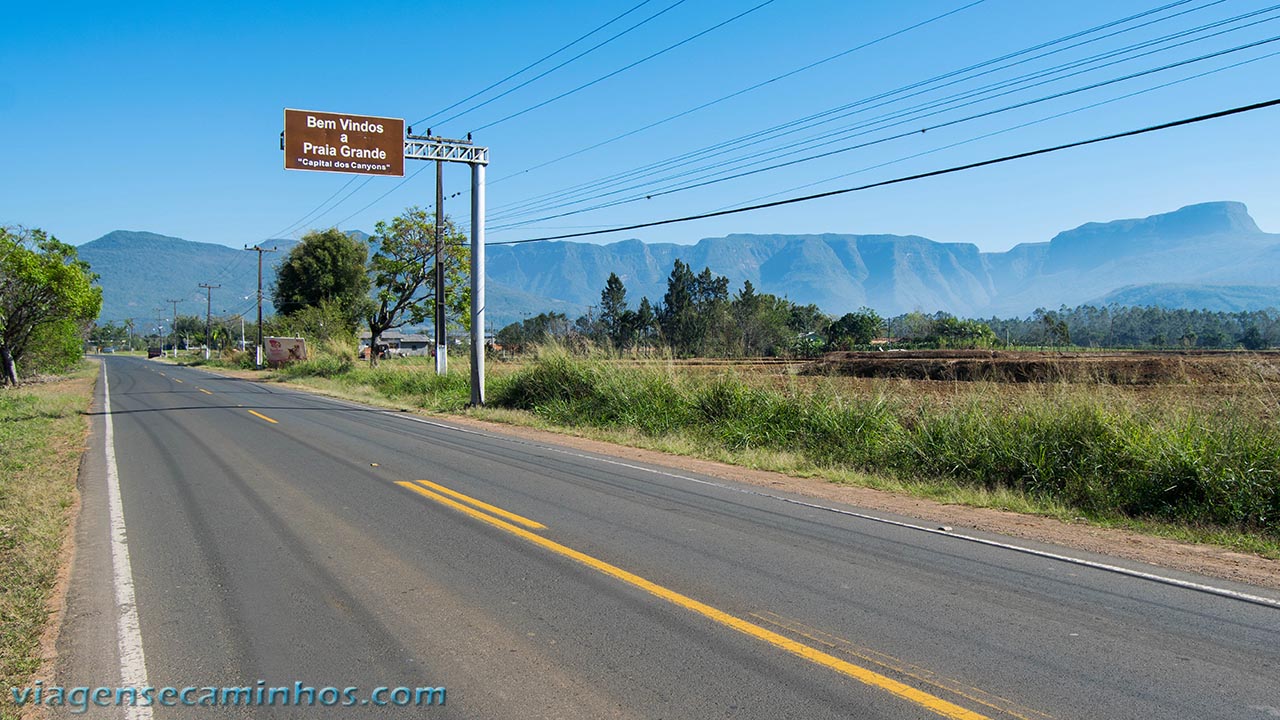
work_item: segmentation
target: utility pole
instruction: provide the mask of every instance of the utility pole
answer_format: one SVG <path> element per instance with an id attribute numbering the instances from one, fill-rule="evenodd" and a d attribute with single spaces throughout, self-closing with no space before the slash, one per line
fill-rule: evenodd
<path id="1" fill-rule="evenodd" d="M 278 248 L 265 249 L 259 246 L 250 247 L 246 246 L 245 251 L 254 251 L 258 253 L 257 305 L 257 346 L 255 356 L 255 369 L 262 369 L 263 361 L 262 302 L 263 298 L 262 283 L 262 255 L 266 252 L 276 252 Z"/>
<path id="2" fill-rule="evenodd" d="M 163 323 L 162 316 L 164 308 L 161 307 L 154 310 L 157 314 L 157 320 L 156 331 L 157 339 L 160 345 L 161 352 L 163 355 L 163 348 L 162 321 Z"/>
<path id="3" fill-rule="evenodd" d="M 489 148 L 473 145 L 470 135 L 464 140 L 452 140 L 431 136 L 429 130 L 426 136 L 415 136 L 409 129 L 404 146 L 404 159 L 467 163 L 471 168 L 471 358 L 471 406 L 484 406 L 484 361 L 485 293 L 484 270 L 485 189 L 485 169 L 489 162 Z M 443 214 L 438 212 L 438 220 L 443 221 Z M 442 298 L 444 293 L 438 293 L 437 298 Z"/>
<path id="4" fill-rule="evenodd" d="M 211 293 L 212 289 L 220 288 L 221 284 L 215 285 L 200 283 L 199 286 L 207 291 L 206 323 L 205 346 L 205 350 L 204 355 L 207 361 L 210 357 L 211 333 L 210 321 L 211 323 Z"/>
<path id="5" fill-rule="evenodd" d="M 445 279 L 443 231 L 443 180 L 442 176 L 443 160 L 436 160 L 437 169 L 436 186 L 434 294 L 435 294 L 436 374 L 443 377 L 447 372 L 447 342 L 445 292 Z"/>
<path id="6" fill-rule="evenodd" d="M 185 300 L 179 299 L 166 299 L 165 302 L 171 303 L 173 308 L 171 331 L 174 337 L 173 357 L 176 359 L 178 350 L 176 328 L 176 305 Z"/>

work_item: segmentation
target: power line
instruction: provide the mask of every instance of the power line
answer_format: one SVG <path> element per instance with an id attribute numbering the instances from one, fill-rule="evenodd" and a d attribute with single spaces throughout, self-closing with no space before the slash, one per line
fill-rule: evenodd
<path id="1" fill-rule="evenodd" d="M 528 85 L 604 46 L 659 17 L 688 0 L 679 0 L 669 6 L 565 61 L 487 100 L 440 121 L 441 125 L 487 105 Z M 476 93 L 448 107 L 412 124 L 416 125 L 424 123 L 492 89 L 532 68 L 640 8 L 652 0 L 644 1 L 609 21 L 550 54 Z"/>
<path id="2" fill-rule="evenodd" d="M 867 104 L 900 93 L 899 89 L 884 93 L 802 118 L 697 151 L 656 163 L 585 185 L 569 189 L 558 196 L 567 200 L 577 196 L 576 202 L 565 202 L 558 205 L 547 205 L 556 201 L 555 192 L 551 197 L 541 200 L 536 199 L 517 204 L 504 212 L 499 208 L 496 214 L 498 219 L 526 213 L 553 209 L 608 196 L 630 189 L 638 189 L 645 186 L 668 181 L 681 177 L 717 168 L 742 159 L 722 161 L 676 174 L 659 180 L 649 181 L 618 191 L 597 194 L 589 197 L 581 197 L 593 187 L 605 188 L 618 183 L 628 177 L 637 178 L 655 174 L 681 160 L 702 156 L 703 160 L 739 150 L 806 129 L 817 127 L 839 118 L 861 113 L 962 82 L 984 76 L 1000 70 L 1006 69 L 1061 52 L 1136 29 L 1221 2 L 1223 0 L 1215 0 L 1207 5 L 1119 31 L 1105 36 L 1090 39 L 1072 46 L 1061 48 L 999 67 L 990 69 L 967 78 L 960 78 L 931 89 L 919 90 L 894 100 L 884 100 L 876 104 Z M 1190 30 L 1172 34 L 1156 40 L 1135 44 L 1119 50 L 1110 51 L 1015 78 L 994 83 L 972 90 L 911 108 L 910 111 L 938 106 L 957 98 L 966 99 L 970 97 L 1016 85 L 1043 75 L 1049 75 L 1116 54 L 1142 47 L 1147 44 L 1164 41 L 1191 32 L 1195 32 L 1240 18 L 1234 18 L 1230 20 L 1207 24 Z M 859 125 L 847 126 L 855 129 L 866 127 L 887 119 L 893 119 L 895 115 L 891 114 L 878 117 Z M 932 81 L 907 85 L 905 89 L 910 89 Z M 939 114 L 940 111 L 921 116 L 921 118 Z M 946 78 L 956 73 L 949 73 L 938 78 Z M 797 143 L 785 147 L 790 148 L 802 143 Z M 841 115 L 831 115 L 848 110 Z M 976 67 L 990 63 L 979 63 Z M 906 123 L 901 122 L 887 127 Z M 909 111 L 898 111 L 901 118 L 901 113 Z M 819 120 L 825 116 L 826 120 Z"/>
<path id="3" fill-rule="evenodd" d="M 1113 134 L 946 168 L 863 185 L 737 208 L 607 229 L 492 243 L 492 245 L 512 245 L 614 233 L 742 213 L 804 202 L 955 173 L 1061 151 L 1160 131 L 1254 111 L 1280 105 L 1280 98 L 1267 101 Z"/>
<path id="4" fill-rule="evenodd" d="M 279 237 L 283 237 L 308 221 L 317 212 L 329 202 L 336 197 L 359 178 L 359 176 L 352 176 L 347 182 L 340 187 L 312 210 L 293 223 L 287 226 L 283 229 L 267 237 L 270 238 Z"/>
<path id="5" fill-rule="evenodd" d="M 313 218 L 312 223 L 336 209 L 370 183 L 376 177 L 371 175 L 364 178 L 363 181 L 344 197 L 339 200 L 323 213 Z M 340 225 L 342 221 L 340 221 L 333 226 Z"/>
<path id="6" fill-rule="evenodd" d="M 1098 31 L 1122 24 L 1154 14 L 1156 14 L 1172 8 L 1178 7 L 1194 1 L 1192 0 L 1177 0 L 1174 2 L 1167 3 L 1158 7 L 1154 8 L 1138 13 L 1116 20 L 1085 30 L 1081 31 L 1034 46 L 1018 51 L 974 65 L 940 76 L 940 78 L 948 78 L 954 75 L 970 71 L 976 68 L 980 68 L 995 63 L 997 63 L 1003 60 L 1015 57 L 1036 51 L 1036 50 L 1048 47 L 1068 41 L 1075 38 L 1098 32 Z M 406 180 L 401 182 L 400 184 L 385 193 L 372 203 L 365 206 L 362 210 L 352 214 L 338 223 L 339 225 L 353 217 L 374 204 L 379 200 L 385 197 L 409 180 L 407 177 Z M 926 23 L 935 21 L 949 14 L 952 14 L 968 8 L 977 3 L 970 3 L 970 4 L 962 6 L 946 14 L 938 16 L 929 20 L 923 21 Z M 668 47 L 668 48 L 652 55 L 637 62 L 642 62 L 647 59 L 654 57 L 658 54 L 674 48 L 683 42 L 687 42 L 694 38 L 688 38 L 675 46 Z M 809 120 L 815 117 L 821 117 L 825 114 L 829 114 L 835 110 L 822 113 L 795 121 L 792 124 Z M 1203 9 L 1203 8 L 1223 2 L 1225 0 L 1212 0 L 1214 1 L 1193 9 L 1196 10 Z M 520 203 L 516 203 L 517 206 L 533 204 L 543 204 L 536 199 L 529 201 L 524 201 Z M 927 81 L 923 81 L 912 86 L 908 86 L 908 89 L 924 84 L 926 84 L 938 80 L 939 78 L 935 78 Z M 712 146 L 711 150 L 727 144 L 732 144 L 741 140 L 741 138 L 734 141 L 729 141 L 729 143 L 722 143 L 716 146 Z M 919 26 L 924 23 L 919 23 L 918 24 L 905 29 L 895 34 L 898 34 Z M 872 44 L 893 36 L 892 34 L 880 39 L 872 41 L 867 44 Z M 763 133 L 767 133 L 777 129 L 772 129 L 768 131 L 761 131 L 761 133 L 757 133 L 752 136 L 747 136 L 746 139 L 749 139 L 755 135 L 759 135 Z M 839 55 L 817 62 L 819 63 L 811 64 L 811 66 L 825 62 L 839 56 Z M 681 158 L 677 157 L 664 162 L 670 165 L 673 161 L 677 161 Z M 783 75 L 765 82 L 765 84 L 781 78 L 786 77 L 786 74 Z M 740 15 L 729 19 L 720 24 L 721 25 L 730 22 L 740 16 Z M 1175 17 L 1178 15 L 1185 14 L 1185 12 L 1190 12 L 1193 10 L 1188 10 L 1169 17 Z M 807 68 L 803 67 L 791 72 L 793 73 L 802 71 Z M 752 12 L 762 6 L 757 6 L 745 12 Z M 628 173 L 624 173 L 624 176 L 633 174 L 637 171 L 632 171 Z M 342 204 L 348 198 L 345 198 L 334 206 Z M 501 178 L 495 182 L 499 182 L 503 179 L 506 179 L 515 176 L 507 176 L 507 178 Z M 595 181 L 592 183 L 588 183 L 588 185 L 597 184 L 601 181 Z M 714 27 L 702 32 L 705 33 L 715 29 Z M 845 53 L 858 49 L 858 47 L 854 47 Z M 606 78 L 597 78 L 597 80 L 591 82 L 593 83 Z M 550 193 L 551 196 L 559 195 L 561 193 Z M 1167 17 L 1165 18 L 1161 18 L 1161 20 L 1165 20 L 1170 19 Z M 552 98 L 549 102 L 553 101 L 558 98 Z M 573 191 L 575 189 L 570 187 L 569 191 Z M 749 89 L 739 92 L 745 92 L 751 90 Z M 610 74 L 610 75 L 615 74 L 620 70 Z M 525 110 L 530 110 L 535 108 L 529 108 Z M 576 89 L 569 92 L 576 92 Z M 700 153 L 693 153 L 695 156 Z M 586 86 L 580 86 L 580 89 Z M 786 125 L 780 127 L 786 128 Z M 607 177 L 604 181 L 608 181 Z M 1135 28 L 1128 28 L 1131 30 Z M 527 170 L 522 172 L 529 172 Z M 627 69 L 626 67 L 621 70 Z M 883 97 L 883 95 L 877 97 Z M 835 109 L 839 111 L 839 108 Z M 330 208 L 331 211 L 334 208 Z"/>
<path id="7" fill-rule="evenodd" d="M 684 45 L 777 1 L 775 0 L 765 0 L 759 4 L 721 22 L 618 69 L 536 104 L 476 128 L 470 132 L 476 133 L 525 114 L 599 83 Z"/>
<path id="8" fill-rule="evenodd" d="M 891 90 L 857 101 L 739 137 L 643 166 L 639 169 L 609 176 L 594 181 L 535 197 L 548 197 L 634 175 L 638 171 L 672 164 L 728 146 L 737 144 L 841 111 L 931 85 L 961 75 L 1099 32 L 1190 3 L 1193 0 L 1176 0 L 1167 4 L 1060 37 Z M 1005 69 L 1139 28 L 1151 23 L 1138 26 L 1069 46 L 977 74 L 967 79 L 971 80 L 1000 70 Z M 1204 5 L 1151 22 L 1160 22 L 1226 1 L 1214 0 Z M 496 179 L 494 184 L 527 172 L 531 169 Z"/>
<path id="9" fill-rule="evenodd" d="M 1208 76 L 1274 57 L 1280 56 L 1280 50 L 1271 53 L 1193 75 L 1177 79 L 1108 99 L 1036 119 L 999 130 L 885 162 L 774 192 L 720 208 L 725 209 L 753 204 L 771 197 L 775 197 L 818 185 L 925 156 L 1056 119 L 1159 90 L 1172 86 Z"/>
<path id="10" fill-rule="evenodd" d="M 878 44 L 976 6 L 986 1 L 976 0 L 967 4 L 944 13 L 876 38 L 822 59 L 765 80 L 716 99 L 663 118 L 641 127 L 533 166 L 517 173 L 500 178 L 490 183 L 492 185 L 515 176 L 542 168 L 613 143 L 694 113 L 843 57 L 855 52 Z"/>
<path id="11" fill-rule="evenodd" d="M 841 140 L 874 132 L 872 130 L 851 134 L 853 130 L 843 130 L 813 137 L 766 151 L 765 156 L 744 162 L 745 158 L 723 161 L 688 170 L 659 179 L 575 200 L 544 208 L 548 210 L 577 204 L 700 173 L 706 173 L 701 180 L 681 185 L 669 185 L 627 197 L 579 209 L 528 220 L 493 226 L 492 231 L 557 218 L 654 198 L 811 161 L 955 125 L 1114 84 L 1264 45 L 1280 40 L 1280 35 L 1265 39 L 1097 82 L 932 125 L 832 150 L 749 170 L 743 169 L 765 163 L 791 149 L 810 144 L 810 149 L 832 144 Z M 1009 90 L 989 97 L 969 101 L 944 110 L 937 110 L 912 118 L 907 118 L 877 129 L 886 129 L 1016 92 Z M 1205 37 L 1132 57 L 1114 61 L 1101 66 L 1067 74 L 1058 80 L 1091 71 L 1209 38 Z M 852 128 L 857 129 L 885 120 L 883 116 Z M 1056 80 L 1044 80 L 1028 87 L 1036 87 Z M 1277 18 L 1269 18 L 1243 27 L 1271 21 Z M 722 170 L 718 169 L 734 163 L 738 165 Z M 898 113 L 911 113 L 922 106 Z M 826 140 L 814 145 L 814 140 Z"/>
<path id="12" fill-rule="evenodd" d="M 335 223 L 335 227 L 341 226 L 342 224 L 373 206 L 410 181 L 426 169 L 431 164 L 423 164 L 422 167 L 405 178 L 388 190 L 363 207 Z"/>

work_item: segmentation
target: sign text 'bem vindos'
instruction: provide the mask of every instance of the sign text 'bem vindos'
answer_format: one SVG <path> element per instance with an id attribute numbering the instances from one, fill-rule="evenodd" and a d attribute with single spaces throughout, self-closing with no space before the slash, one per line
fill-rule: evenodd
<path id="1" fill-rule="evenodd" d="M 284 141 L 285 169 L 397 176 L 404 176 L 404 120 L 400 118 L 386 118 L 301 110 L 285 109 Z"/>

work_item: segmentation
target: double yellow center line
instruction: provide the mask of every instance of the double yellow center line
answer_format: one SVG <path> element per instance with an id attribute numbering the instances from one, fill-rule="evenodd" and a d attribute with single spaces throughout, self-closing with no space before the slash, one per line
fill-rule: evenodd
<path id="1" fill-rule="evenodd" d="M 443 505 L 612 577 L 644 590 L 655 596 L 703 616 L 719 624 L 772 645 L 818 665 L 825 667 L 870 686 L 878 688 L 923 707 L 943 717 L 959 720 L 989 720 L 987 717 L 825 652 L 703 603 L 603 561 L 536 534 L 525 528 L 544 529 L 543 525 L 426 480 L 415 482 L 396 482 L 401 486 Z M 526 527 L 520 527 L 501 518 L 507 518 Z M 489 515 L 478 507 L 494 513 Z"/>

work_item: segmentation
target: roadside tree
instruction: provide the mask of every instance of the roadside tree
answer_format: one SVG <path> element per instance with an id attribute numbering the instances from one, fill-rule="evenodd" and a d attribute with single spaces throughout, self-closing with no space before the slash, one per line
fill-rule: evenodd
<path id="1" fill-rule="evenodd" d="M 883 321 L 875 311 L 865 307 L 856 313 L 848 313 L 829 325 L 826 332 L 829 349 L 838 350 L 847 350 L 856 346 L 869 345 L 881 328 Z"/>
<path id="2" fill-rule="evenodd" d="M 379 345 L 382 333 L 409 324 L 421 323 L 432 317 L 434 302 L 435 219 L 433 214 L 412 206 L 390 221 L 379 222 L 371 239 L 372 255 L 368 264 L 369 275 L 374 289 L 374 300 L 366 317 L 371 336 L 371 345 Z M 452 221 L 444 220 L 443 249 L 444 253 L 446 310 L 465 330 L 470 328 L 470 277 L 466 262 L 466 236 L 458 232 Z M 376 353 L 370 353 L 371 363 L 376 363 Z"/>
<path id="3" fill-rule="evenodd" d="M 76 249 L 37 229 L 0 228 L 0 383 L 17 384 L 19 375 L 45 370 L 60 370 L 81 356 L 83 339 L 101 308 L 103 291 L 92 284 L 95 278 L 87 263 L 78 259 Z"/>
<path id="4" fill-rule="evenodd" d="M 303 325 L 327 328 L 326 336 L 341 332 L 353 335 L 359 322 L 370 310 L 369 290 L 370 280 L 366 267 L 368 248 L 365 243 L 334 228 L 307 233 L 285 256 L 277 267 L 277 277 L 272 300 L 278 312 L 290 317 L 303 313 L 309 315 Z"/>

